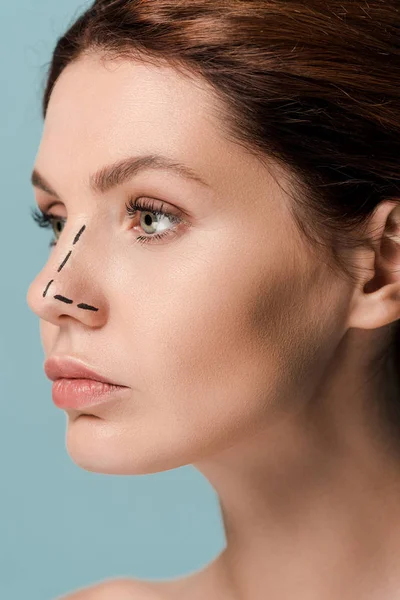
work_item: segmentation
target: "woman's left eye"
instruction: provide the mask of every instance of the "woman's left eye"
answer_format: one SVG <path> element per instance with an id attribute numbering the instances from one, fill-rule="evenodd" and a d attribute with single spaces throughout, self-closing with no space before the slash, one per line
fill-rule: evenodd
<path id="1" fill-rule="evenodd" d="M 185 221 L 179 216 L 163 210 L 163 203 L 160 208 L 156 208 L 153 201 L 144 198 L 140 200 L 131 198 L 125 206 L 129 217 L 134 218 L 139 211 L 141 220 L 140 227 L 150 235 L 144 236 L 137 236 L 136 241 L 142 244 L 149 243 L 154 243 L 153 240 L 158 240 L 169 237 L 175 237 L 177 234 L 177 226 L 173 229 L 168 229 L 166 225 L 166 221 L 171 221 L 177 225 Z M 146 231 L 146 228 L 151 229 L 158 226 L 159 234 L 152 231 Z"/>
<path id="2" fill-rule="evenodd" d="M 160 208 L 156 208 L 153 201 L 144 199 L 132 199 L 125 205 L 129 218 L 133 218 L 140 212 L 140 227 L 149 235 L 143 236 L 137 236 L 136 241 L 142 244 L 151 243 L 158 240 L 169 237 L 175 237 L 177 234 L 177 226 L 181 223 L 185 223 L 189 225 L 182 217 L 177 214 L 176 215 L 163 209 L 163 203 Z M 55 239 L 51 240 L 49 246 L 55 246 L 58 240 L 57 233 L 61 234 L 62 229 L 56 225 L 61 222 L 64 226 L 67 219 L 50 214 L 34 208 L 32 211 L 32 217 L 39 227 L 51 228 L 56 235 Z M 166 222 L 170 221 L 176 225 L 173 229 L 167 227 Z M 151 230 L 155 226 L 161 233 L 152 232 Z M 146 227 L 151 231 L 146 231 Z"/>

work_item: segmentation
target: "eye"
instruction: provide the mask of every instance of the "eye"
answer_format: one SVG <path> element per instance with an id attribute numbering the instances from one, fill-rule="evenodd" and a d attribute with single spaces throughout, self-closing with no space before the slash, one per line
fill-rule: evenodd
<path id="1" fill-rule="evenodd" d="M 152 200 L 144 199 L 132 199 L 125 205 L 129 218 L 135 218 L 138 213 L 140 214 L 140 226 L 147 236 L 137 236 L 136 241 L 141 244 L 154 243 L 159 240 L 169 238 L 174 238 L 177 234 L 177 229 L 179 224 L 183 223 L 189 226 L 191 225 L 181 216 L 181 212 L 177 211 L 178 214 L 165 210 L 162 203 L 161 208 L 157 208 Z M 50 242 L 49 246 L 55 246 L 61 234 L 66 222 L 66 218 L 60 217 L 40 210 L 36 208 L 32 210 L 32 217 L 39 227 L 48 228 L 52 228 L 55 236 Z M 168 227 L 168 222 L 172 223 L 173 227 Z"/>
<path id="2" fill-rule="evenodd" d="M 152 200 L 142 199 L 132 199 L 125 205 L 129 217 L 133 218 L 140 212 L 140 227 L 149 235 L 145 236 L 138 236 L 136 239 L 137 242 L 142 244 L 149 243 L 154 243 L 154 241 L 166 238 L 171 238 L 177 236 L 177 225 L 173 228 L 168 229 L 166 224 L 169 220 L 176 225 L 187 222 L 182 217 L 166 211 L 163 208 L 163 204 L 160 208 L 156 208 Z M 158 226 L 160 233 L 156 233 L 153 228 Z"/>
<path id="3" fill-rule="evenodd" d="M 54 246 L 60 235 L 64 227 L 66 220 L 65 218 L 56 216 L 49 213 L 44 212 L 36 208 L 32 210 L 32 217 L 39 227 L 44 228 L 52 228 L 55 235 L 55 239 L 52 239 L 49 245 Z"/>

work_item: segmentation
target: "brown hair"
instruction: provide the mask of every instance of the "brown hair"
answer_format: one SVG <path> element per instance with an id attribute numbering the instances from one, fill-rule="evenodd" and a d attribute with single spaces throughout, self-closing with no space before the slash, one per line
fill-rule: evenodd
<path id="1" fill-rule="evenodd" d="M 217 115 L 225 136 L 253 154 L 266 164 L 270 156 L 290 173 L 287 192 L 293 199 L 293 215 L 299 228 L 322 258 L 331 258 L 328 265 L 354 280 L 354 273 L 341 255 L 342 249 L 371 244 L 371 236 L 366 233 L 369 219 L 381 201 L 398 198 L 400 178 L 400 10 L 397 0 L 232 0 L 97 0 L 75 21 L 58 41 L 50 65 L 43 100 L 43 115 L 45 119 L 52 89 L 64 68 L 87 53 L 94 52 L 107 60 L 123 58 L 173 67 L 182 73 L 207 82 L 223 108 Z M 400 355 L 400 330 L 397 322 L 384 357 L 396 387 L 395 394 L 386 393 L 379 410 L 383 410 L 388 424 L 400 432 L 400 377 L 396 380 Z"/>

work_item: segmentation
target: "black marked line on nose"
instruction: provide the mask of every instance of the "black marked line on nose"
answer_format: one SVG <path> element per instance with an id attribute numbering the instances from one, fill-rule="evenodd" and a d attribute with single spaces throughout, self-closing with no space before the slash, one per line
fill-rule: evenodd
<path id="1" fill-rule="evenodd" d="M 51 284 L 54 280 L 51 280 L 47 285 L 45 290 L 43 294 L 43 297 L 45 297 L 49 288 Z"/>
<path id="2" fill-rule="evenodd" d="M 60 295 L 55 295 L 54 298 L 59 300 L 68 304 L 72 304 L 73 302 L 73 301 Z"/>
<path id="3" fill-rule="evenodd" d="M 66 263 L 72 253 L 72 251 L 70 251 L 58 269 L 58 272 L 60 272 Z"/>
<path id="4" fill-rule="evenodd" d="M 80 308 L 85 309 L 85 310 L 98 311 L 99 309 L 92 306 L 88 305 L 84 303 L 81 303 L 77 305 L 79 309 Z"/>
<path id="5" fill-rule="evenodd" d="M 75 238 L 73 242 L 73 244 L 77 244 L 76 243 L 79 239 L 84 230 L 85 230 L 86 226 L 84 225 L 78 233 Z"/>

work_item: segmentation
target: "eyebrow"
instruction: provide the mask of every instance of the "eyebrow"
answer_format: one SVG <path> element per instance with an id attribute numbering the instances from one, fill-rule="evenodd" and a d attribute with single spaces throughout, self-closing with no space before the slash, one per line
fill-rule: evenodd
<path id="1" fill-rule="evenodd" d="M 186 179 L 194 181 L 209 188 L 211 186 L 204 180 L 190 167 L 174 160 L 168 156 L 157 154 L 151 154 L 125 158 L 125 159 L 103 167 L 89 177 L 89 182 L 88 187 L 93 193 L 102 195 L 126 182 L 143 170 L 147 169 L 166 170 L 178 175 Z M 51 187 L 44 177 L 36 168 L 32 171 L 31 180 L 32 185 L 48 193 L 61 200 L 60 196 Z"/>

